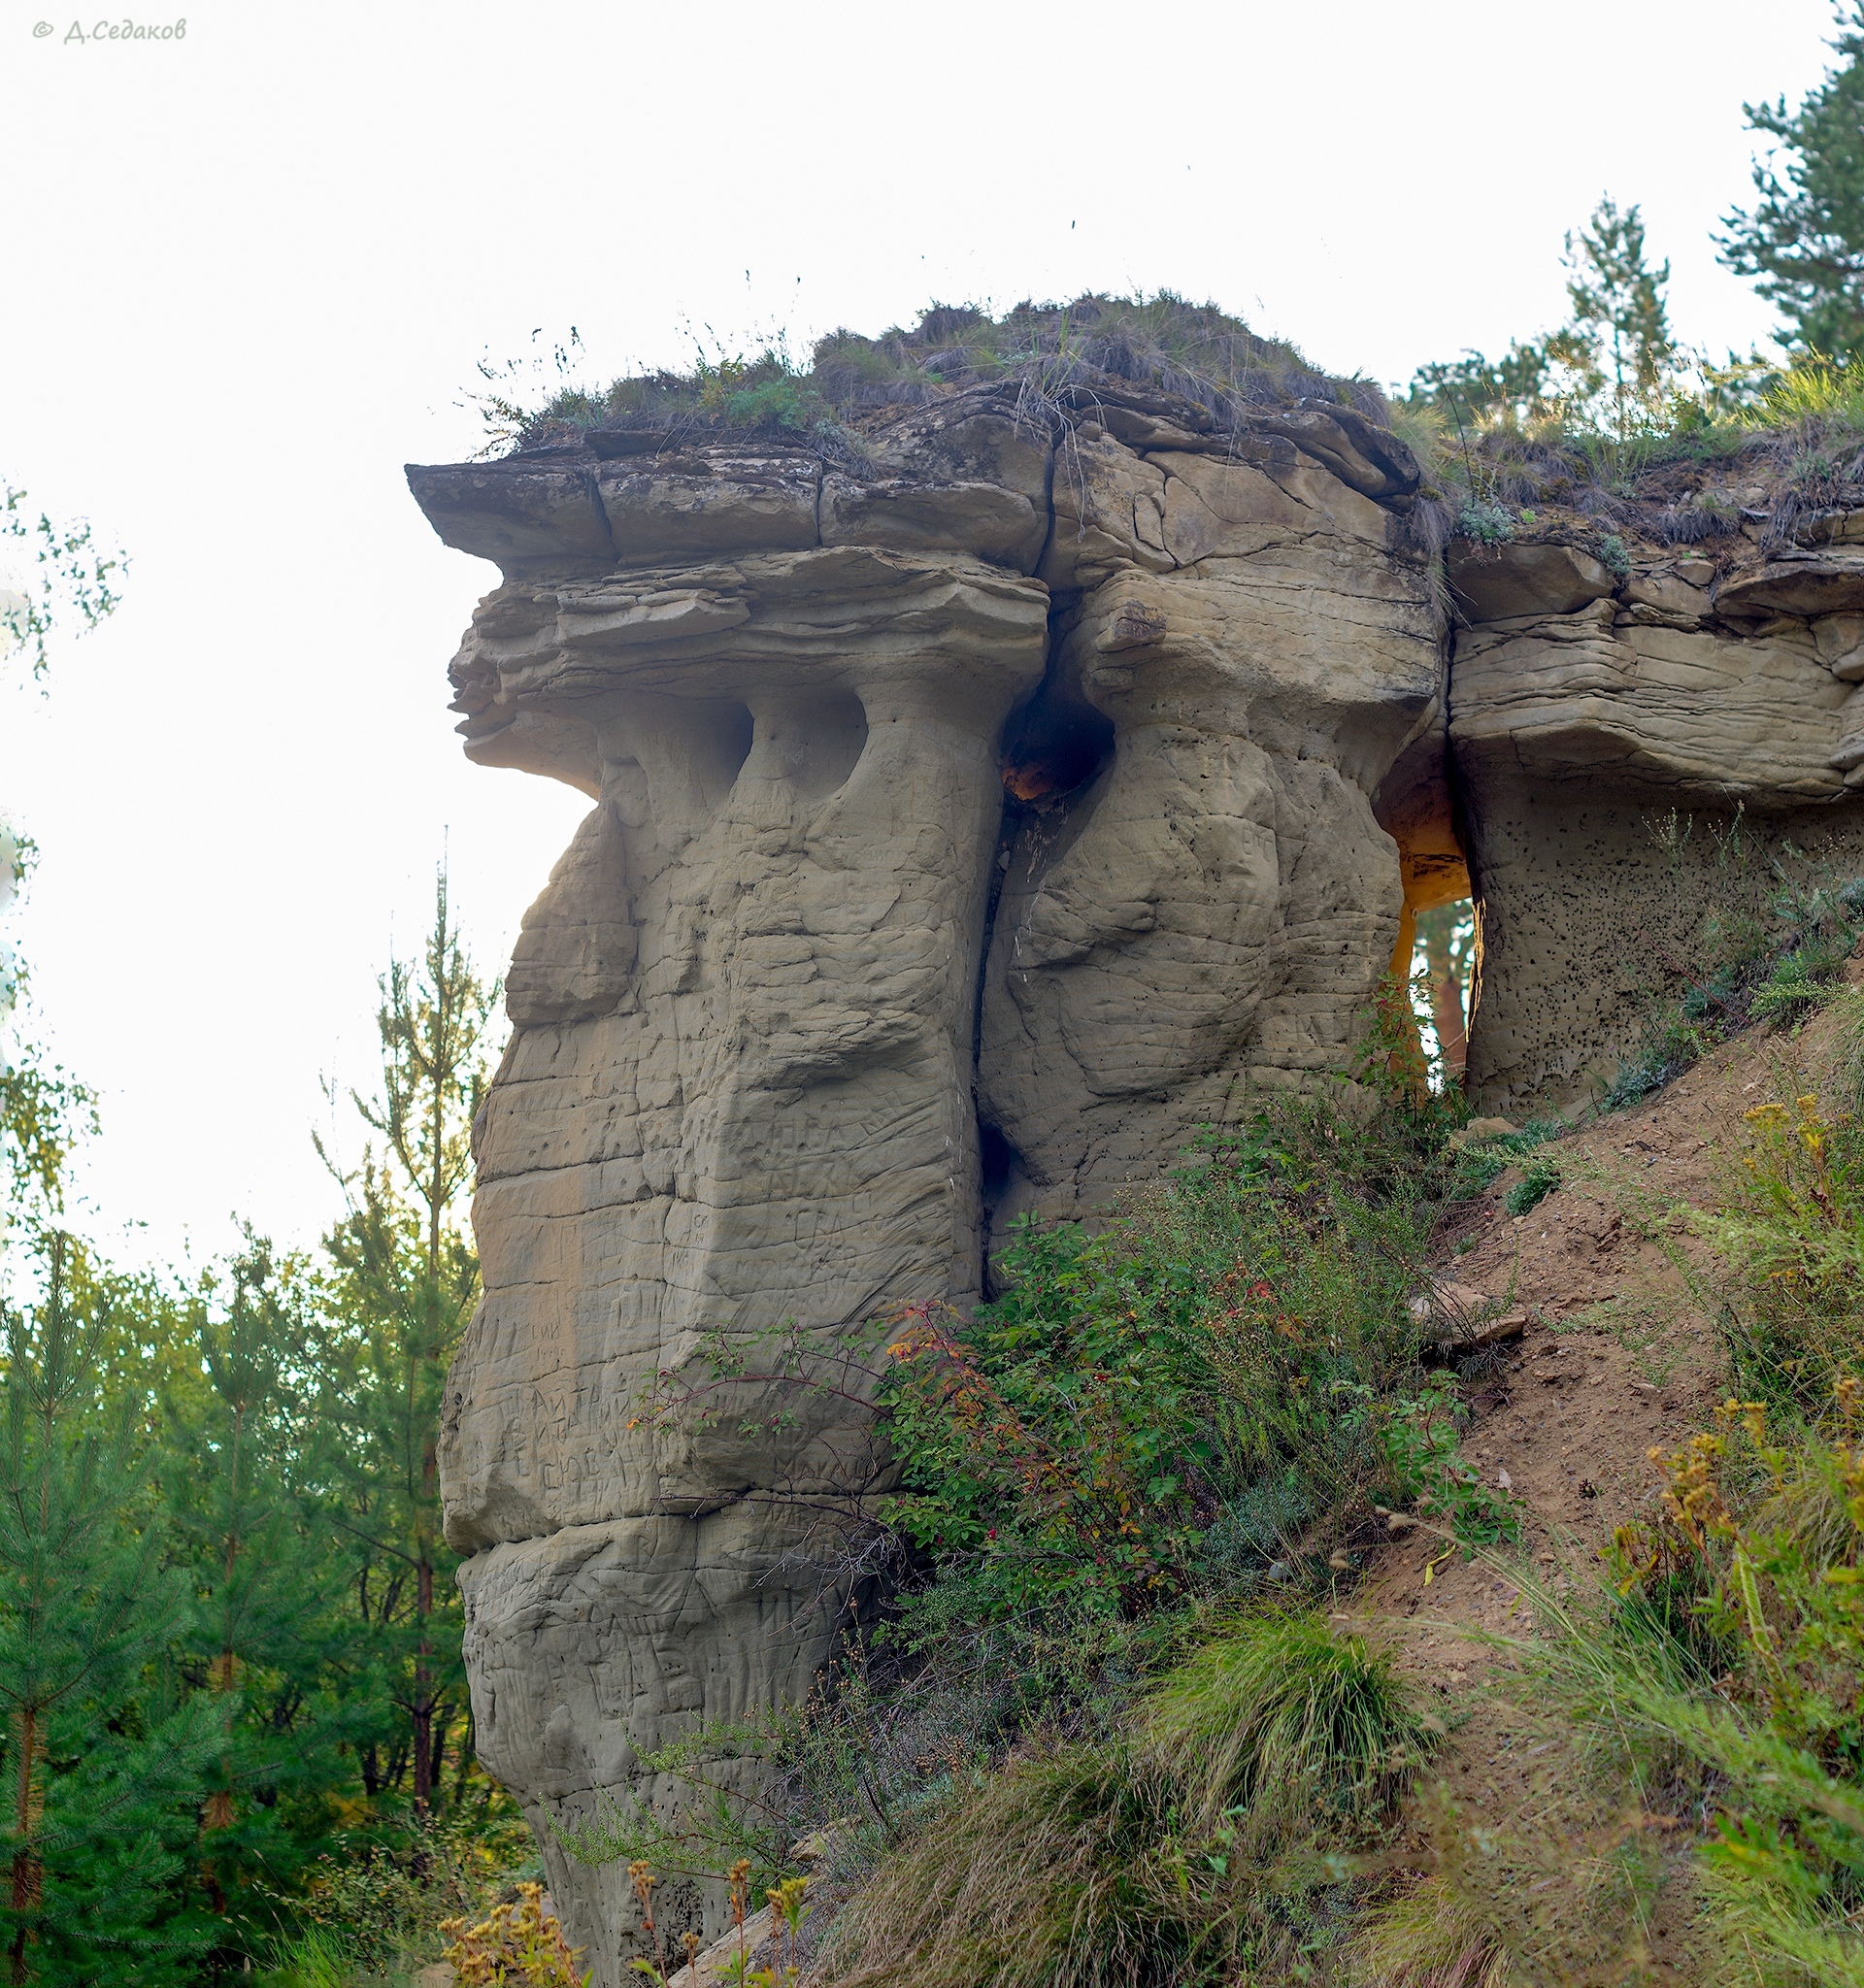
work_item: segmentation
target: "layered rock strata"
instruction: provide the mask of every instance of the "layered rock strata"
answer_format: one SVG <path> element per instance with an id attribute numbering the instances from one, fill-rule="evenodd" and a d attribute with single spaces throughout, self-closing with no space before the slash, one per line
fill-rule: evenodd
<path id="1" fill-rule="evenodd" d="M 859 1335 L 888 1304 L 974 1302 L 1009 1219 L 1096 1210 L 1275 1090 L 1338 1084 L 1380 975 L 1409 959 L 1414 913 L 1475 888 L 1481 946 L 1467 1074 L 1479 1109 L 1516 1116 L 1597 1097 L 1714 909 L 1765 892 L 1774 856 L 1839 878 L 1864 871 L 1864 512 L 1782 526 L 1753 493 L 1678 497 L 1630 547 L 1582 509 L 1520 514 L 1502 544 L 1450 543 L 1403 446 L 1349 406 L 1302 401 L 1219 421 L 1192 402 L 1111 379 L 1068 404 L 1013 385 L 957 387 L 828 437 L 621 425 L 488 463 L 410 471 L 415 493 L 446 542 L 502 566 L 451 668 L 469 756 L 568 780 L 592 808 L 521 929 L 508 981 L 514 1038 L 475 1137 L 484 1298 L 449 1378 L 440 1450 L 449 1537 L 461 1551 L 479 1750 L 538 1824 L 562 1914 L 604 1988 L 617 1988 L 634 1935 L 626 1870 L 567 1860 L 549 1828 L 637 1798 L 670 1814 L 685 1792 L 643 1756 L 804 1695 L 859 1596 L 863 1514 L 883 1484 Z M 670 1905 L 716 1933 L 718 1900 L 696 1890 Z"/>
<path id="2" fill-rule="evenodd" d="M 1762 901 L 1776 860 L 1847 878 L 1864 871 L 1864 555 L 1840 547 L 1759 554 L 1756 531 L 1718 558 L 1650 547 L 1616 575 L 1584 550 L 1561 544 L 1458 545 L 1449 571 L 1460 613 L 1451 672 L 1451 746 L 1481 930 L 1481 988 L 1470 1037 L 1468 1079 L 1480 1109 L 1513 1114 L 1595 1102 L 1638 1044 L 1655 994 L 1675 983 L 1705 920 Z"/>
<path id="3" fill-rule="evenodd" d="M 1384 431 L 1345 408 L 1299 405 L 1222 428 L 1195 405 L 1136 388 L 1073 420 L 1019 413 L 1015 390 L 980 387 L 882 418 L 830 450 L 618 430 L 496 462 L 409 473 L 441 537 L 504 568 L 451 667 L 470 757 L 559 777 L 590 795 L 592 810 L 523 925 L 509 981 L 514 1037 L 478 1132 L 476 1219 L 486 1293 L 449 1378 L 440 1450 L 449 1538 L 460 1550 L 480 1753 L 539 1824 L 556 1901 L 603 1988 L 617 1988 L 633 1923 L 625 1870 L 568 1861 L 547 1829 L 627 1788 L 664 1807 L 679 1796 L 641 1757 L 683 1734 L 798 1697 L 830 1649 L 853 1578 L 834 1548 L 882 1476 L 856 1371 L 835 1365 L 851 1333 L 888 1303 L 975 1299 L 996 1222 L 1024 1207 L 1072 1213 L 1162 1172 L 1202 1125 L 1242 1116 L 1261 1091 L 1338 1075 L 1419 883 L 1455 866 L 1454 842 L 1408 858 L 1380 816 L 1418 829 L 1443 816 L 1444 654 L 1411 458 Z M 835 1376 L 833 1387 L 756 1379 L 773 1330 L 790 1366 Z M 728 1404 L 723 1413 L 644 1413 L 644 1392 L 673 1388 Z"/>

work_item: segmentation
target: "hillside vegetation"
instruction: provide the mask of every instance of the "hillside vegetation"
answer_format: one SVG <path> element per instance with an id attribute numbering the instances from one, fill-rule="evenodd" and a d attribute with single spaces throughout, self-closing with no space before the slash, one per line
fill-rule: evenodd
<path id="1" fill-rule="evenodd" d="M 1780 930 L 1773 986 L 1812 953 L 1792 1013 L 1735 1025 L 1687 1071 L 1582 1122 L 1469 1138 L 1444 1094 L 1417 1091 L 1404 1057 L 1371 1126 L 1315 1106 L 1277 1105 L 1101 1233 L 1027 1232 L 1006 1295 L 971 1320 L 907 1317 L 882 1348 L 905 1485 L 883 1515 L 902 1558 L 895 1605 L 801 1715 L 760 1736 L 777 1778 L 769 1808 L 739 1809 L 706 1793 L 712 1734 L 684 1761 L 694 1798 L 683 1813 L 584 1850 L 700 1870 L 738 1854 L 810 1872 L 801 1952 L 811 1977 L 841 1984 L 1352 1982 L 1382 1988 L 1568 1981 L 1832 1982 L 1863 1979 L 1864 1788 L 1860 1788 L 1864 1548 L 1864 1140 L 1852 1118 L 1864 1065 L 1864 968 L 1839 916 L 1817 932 Z"/>

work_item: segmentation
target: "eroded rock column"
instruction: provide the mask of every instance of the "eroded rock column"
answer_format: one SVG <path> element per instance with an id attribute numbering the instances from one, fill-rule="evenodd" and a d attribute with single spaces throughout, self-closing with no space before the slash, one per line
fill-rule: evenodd
<path id="1" fill-rule="evenodd" d="M 559 1906 L 605 1988 L 618 1988 L 635 1920 L 625 1870 L 567 1862 L 549 1830 L 629 1789 L 665 1806 L 685 1793 L 642 1761 L 672 1739 L 802 1698 L 830 1649 L 849 1588 L 835 1525 L 885 1477 L 861 1395 L 738 1385 L 709 1420 L 642 1416 L 657 1375 L 693 1385 L 788 1322 L 827 1358 L 887 1303 L 976 1298 L 997 1222 L 1024 1206 L 1078 1214 L 1171 1169 L 1199 1123 L 1245 1118 L 1261 1090 L 1335 1081 L 1397 933 L 1406 886 L 1381 789 L 1401 764 L 1412 795 L 1444 754 L 1444 658 L 1405 450 L 1350 409 L 1296 406 L 1227 424 L 1176 398 L 1106 381 L 1077 425 L 1020 408 L 1016 386 L 975 386 L 873 418 L 833 459 L 797 446 L 604 431 L 489 464 L 411 472 L 416 493 L 447 542 L 504 566 L 451 668 L 471 757 L 571 780 L 593 807 L 521 931 L 508 984 L 515 1034 L 478 1132 L 475 1216 L 486 1291 L 450 1375 L 440 1449 L 449 1538 L 460 1550 L 480 1754 L 538 1824 Z M 717 1931 L 717 1899 L 672 1898 L 668 1916 Z"/>
<path id="2" fill-rule="evenodd" d="M 1341 413 L 1306 417 L 1293 433 L 1197 434 L 1135 410 L 1082 427 L 1073 480 L 1056 474 L 1057 527 L 1042 573 L 1065 601 L 1048 685 L 1010 782 L 1027 796 L 1013 817 L 984 991 L 979 1106 L 1003 1143 L 994 1233 L 1024 1209 L 1068 1215 L 1103 1207 L 1122 1188 L 1160 1177 L 1205 1126 L 1241 1123 L 1272 1091 L 1324 1084 L 1342 1072 L 1397 936 L 1406 893 L 1397 847 L 1374 808 L 1381 785 L 1408 746 L 1442 755 L 1444 662 L 1425 569 L 1403 512 L 1415 479 L 1400 450 Z M 1042 719 L 1067 738 L 1086 737 L 1082 712 L 1100 715 L 1104 754 L 1085 771 L 1079 752 L 1043 788 Z"/>
<path id="3" fill-rule="evenodd" d="M 835 1513 L 875 1482 L 877 1458 L 859 1402 L 805 1392 L 777 1428 L 743 1389 L 710 1421 L 642 1419 L 643 1389 L 664 1373 L 706 1383 L 715 1346 L 749 1348 L 786 1322 L 828 1343 L 890 1300 L 973 1298 L 980 1256 L 977 1135 L 969 1074 L 987 884 L 1000 812 L 998 737 L 1006 712 L 1041 678 L 1048 599 L 1041 583 L 959 549 L 918 553 L 817 543 L 691 570 L 596 561 L 555 518 L 556 547 L 506 548 L 514 577 L 483 605 L 454 669 L 476 756 L 571 777 L 596 803 L 521 933 L 509 986 L 516 1032 L 479 1132 L 475 1215 L 486 1290 L 449 1380 L 441 1444 L 449 1539 L 462 1552 L 479 1751 L 537 1822 L 565 1923 L 606 1983 L 618 1983 L 634 1916 L 625 1868 L 575 1866 L 555 1849 L 548 1822 L 591 1814 L 599 1789 L 667 1803 L 690 1791 L 642 1775 L 639 1756 L 701 1723 L 742 1721 L 803 1695 L 831 1647 L 847 1584 L 834 1576 Z M 622 529 L 662 556 L 681 532 L 770 538 L 789 518 L 815 540 L 818 465 L 794 461 L 739 473 L 736 499 L 721 478 L 564 470 L 558 489 L 590 480 Z M 518 509 L 502 485 L 480 508 L 435 472 L 427 507 L 478 550 Z M 707 1901 L 668 1901 L 697 1926 Z"/>

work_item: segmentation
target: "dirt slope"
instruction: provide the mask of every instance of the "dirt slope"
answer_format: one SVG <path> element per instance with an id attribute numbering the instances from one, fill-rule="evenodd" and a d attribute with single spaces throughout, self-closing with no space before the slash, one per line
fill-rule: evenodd
<path id="1" fill-rule="evenodd" d="M 1512 1169 L 1447 1221 L 1439 1237 L 1438 1274 L 1526 1321 L 1520 1337 L 1463 1366 L 1472 1421 L 1461 1451 L 1492 1486 L 1512 1490 L 1524 1507 L 1523 1549 L 1468 1560 L 1424 1530 L 1379 1547 L 1345 1611 L 1397 1644 L 1403 1668 L 1426 1684 L 1450 1730 L 1436 1781 L 1421 1795 L 1399 1861 L 1423 1875 L 1451 1866 L 1565 1956 L 1559 1979 L 1665 1983 L 1701 1979 L 1703 1959 L 1688 1950 L 1689 1851 L 1704 1827 L 1700 1815 L 1667 1814 L 1649 1791 L 1627 1809 L 1590 1782 L 1566 1731 L 1538 1712 L 1505 1648 L 1485 1637 L 1531 1638 L 1535 1600 L 1515 1576 L 1527 1567 L 1549 1607 L 1597 1585 L 1612 1529 L 1652 1502 L 1658 1481 L 1648 1452 L 1676 1446 L 1709 1423 L 1727 1390 L 1711 1257 L 1678 1211 L 1719 1204 L 1747 1141 L 1743 1113 L 1757 1104 L 1823 1088 L 1836 1043 L 1836 1018 L 1821 1014 L 1797 1032 L 1750 1029 L 1640 1107 L 1597 1118 L 1545 1149 L 1559 1160 L 1564 1184 L 1523 1216 L 1510 1217 L 1503 1203 L 1520 1172 Z M 1648 1917 L 1616 1910 L 1628 1895 L 1614 1874 L 1641 1856 L 1671 1874 Z"/>

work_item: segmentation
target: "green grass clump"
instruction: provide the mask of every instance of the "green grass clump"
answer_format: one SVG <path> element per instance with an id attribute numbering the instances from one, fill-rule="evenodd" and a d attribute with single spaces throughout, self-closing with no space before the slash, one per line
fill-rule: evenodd
<path id="1" fill-rule="evenodd" d="M 1174 1790 L 1186 1828 L 1216 1838 L 1233 1818 L 1238 1854 L 1255 1853 L 1316 1817 L 1385 1808 L 1426 1747 L 1427 1730 L 1386 1654 L 1354 1636 L 1335 1636 L 1324 1618 L 1311 1613 L 1270 1613 L 1207 1642 L 1146 1695 L 1138 1714 L 1140 1756 L 1146 1770 Z"/>
<path id="2" fill-rule="evenodd" d="M 1273 1614 L 1232 1622 L 1146 1695 L 1117 1732 L 1102 1742 L 1038 1742 L 968 1792 L 882 1865 L 847 1910 L 823 1960 L 831 1983 L 908 1988 L 1165 1988 L 1244 1978 L 1337 1939 L 1351 1888 L 1348 1857 L 1374 1842 L 1435 1736 L 1385 1656 L 1312 1615 Z"/>
<path id="3" fill-rule="evenodd" d="M 1351 1978 L 1355 1988 L 1514 1988 L 1521 1978 L 1508 1950 L 1477 1902 L 1445 1877 L 1433 1875 L 1373 1913 L 1353 1943 Z"/>
<path id="4" fill-rule="evenodd" d="M 1819 353 L 1807 353 L 1769 381 L 1747 418 L 1750 426 L 1773 429 L 1836 430 L 1854 435 L 1864 433 L 1864 355 L 1836 360 Z"/>
<path id="5" fill-rule="evenodd" d="M 1855 940 L 1855 928 L 1847 923 L 1834 932 L 1816 932 L 1776 963 L 1752 993 L 1748 1010 L 1754 1018 L 1787 1025 L 1802 1020 L 1833 996 Z"/>
<path id="6" fill-rule="evenodd" d="M 1512 1216 L 1525 1215 L 1561 1185 L 1563 1176 L 1558 1160 L 1545 1154 L 1537 1154 L 1526 1163 L 1521 1179 L 1511 1188 L 1505 1198 L 1506 1212 Z"/>
<path id="7" fill-rule="evenodd" d="M 274 1942 L 270 1960 L 278 1988 L 349 1988 L 351 1982 L 408 1977 L 439 1958 L 447 1921 L 483 1912 L 511 1881 L 540 1874 L 529 1828 L 517 1816 L 476 1828 L 465 1818 L 412 1825 L 398 1837 L 339 1834 L 333 1849 L 312 1867 L 302 1899 L 287 1900 L 292 1923 Z"/>
<path id="8" fill-rule="evenodd" d="M 1573 1128 L 1561 1117 L 1528 1119 L 1518 1131 L 1472 1142 L 1463 1148 L 1453 1167 L 1448 1193 L 1450 1200 L 1469 1200 L 1481 1193 L 1510 1166 L 1548 1142 L 1565 1137 Z"/>

